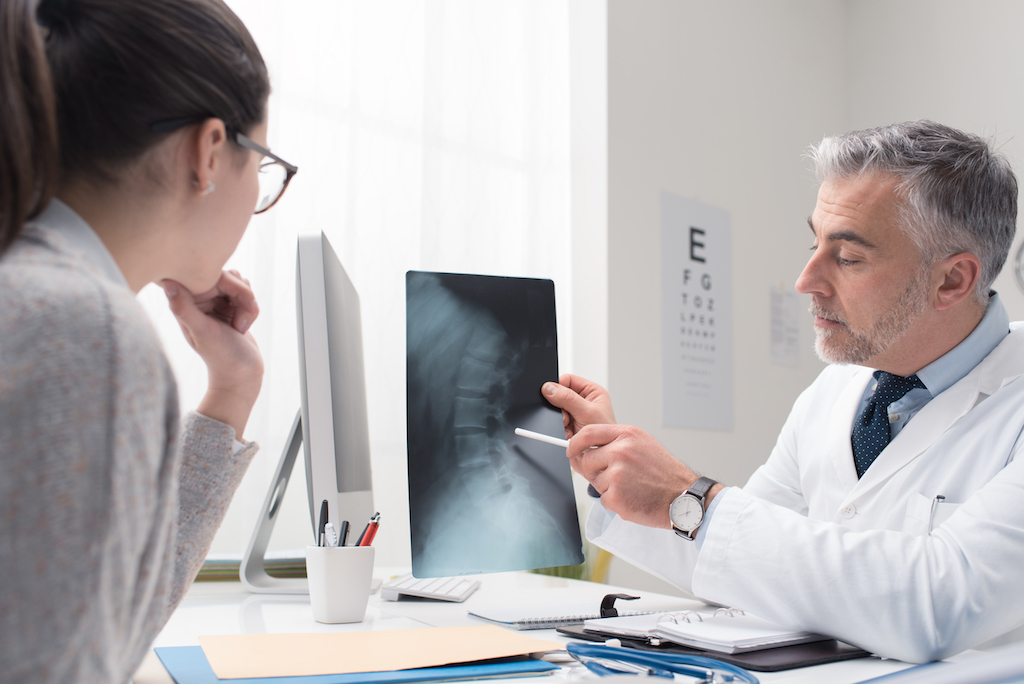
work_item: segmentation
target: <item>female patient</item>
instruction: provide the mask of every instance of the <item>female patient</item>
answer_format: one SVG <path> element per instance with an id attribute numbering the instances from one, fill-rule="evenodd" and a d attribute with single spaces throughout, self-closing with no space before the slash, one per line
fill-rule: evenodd
<path id="1" fill-rule="evenodd" d="M 242 436 L 262 379 L 262 359 L 249 330 L 258 308 L 247 282 L 236 273 L 221 272 L 254 211 L 270 208 L 295 170 L 266 151 L 268 76 L 258 49 L 240 20 L 219 0 L 0 0 L 0 682 L 127 682 L 196 573 L 232 495 L 257 447 Z M 179 420 L 175 381 L 156 334 L 133 295 L 149 282 L 161 283 L 186 337 L 208 366 L 209 389 L 197 411 Z"/>

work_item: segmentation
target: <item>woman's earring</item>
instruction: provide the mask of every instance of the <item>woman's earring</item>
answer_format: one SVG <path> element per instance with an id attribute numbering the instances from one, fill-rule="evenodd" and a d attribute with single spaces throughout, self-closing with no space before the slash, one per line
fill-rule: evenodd
<path id="1" fill-rule="evenodd" d="M 203 196 L 211 194 L 215 189 L 215 185 L 212 181 L 208 181 L 206 188 L 201 191 Z M 193 180 L 193 184 L 197 189 L 201 189 L 198 180 Z"/>

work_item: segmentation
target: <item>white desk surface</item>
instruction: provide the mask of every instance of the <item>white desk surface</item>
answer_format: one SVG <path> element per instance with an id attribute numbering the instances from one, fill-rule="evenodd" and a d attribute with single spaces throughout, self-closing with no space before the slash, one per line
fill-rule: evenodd
<path id="1" fill-rule="evenodd" d="M 467 614 L 470 609 L 516 602 L 523 606 L 571 603 L 593 603 L 596 610 L 604 594 L 623 592 L 642 596 L 640 602 L 619 602 L 619 606 L 658 610 L 678 610 L 705 606 L 697 601 L 600 584 L 543 576 L 525 572 L 480 575 L 481 587 L 462 604 L 420 600 L 384 601 L 375 593 L 370 599 L 366 617 L 362 623 L 343 625 L 326 625 L 313 621 L 308 596 L 251 594 L 238 582 L 207 582 L 194 584 L 155 642 L 154 646 L 198 645 L 198 636 L 218 634 L 332 632 L 403 629 L 480 624 L 490 624 Z M 776 673 L 754 673 L 763 682 L 798 684 L 850 684 L 906 668 L 906 663 L 865 658 Z M 134 684 L 174 684 L 152 651 L 134 677 Z M 551 630 L 530 630 L 530 636 L 565 642 L 570 640 Z M 387 569 L 378 569 L 375 576 L 386 580 L 392 576 Z M 567 681 L 564 674 L 555 676 L 560 684 Z"/>

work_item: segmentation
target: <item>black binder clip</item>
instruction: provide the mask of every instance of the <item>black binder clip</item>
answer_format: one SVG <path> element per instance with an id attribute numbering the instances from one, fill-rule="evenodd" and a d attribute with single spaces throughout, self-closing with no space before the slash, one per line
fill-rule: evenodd
<path id="1" fill-rule="evenodd" d="M 629 600 L 636 600 L 640 598 L 639 596 L 632 596 L 620 593 L 618 594 L 611 594 L 605 595 L 602 601 L 600 609 L 600 618 L 618 617 L 619 613 L 615 607 L 615 603 L 616 599 Z"/>

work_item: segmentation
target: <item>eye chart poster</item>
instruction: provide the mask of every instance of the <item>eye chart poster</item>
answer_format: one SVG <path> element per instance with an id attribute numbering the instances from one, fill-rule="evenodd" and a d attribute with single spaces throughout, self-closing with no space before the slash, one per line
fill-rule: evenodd
<path id="1" fill-rule="evenodd" d="M 668 426 L 728 430 L 733 429 L 733 365 L 730 220 L 727 212 L 667 193 L 661 193 L 662 251 L 663 423 Z"/>

